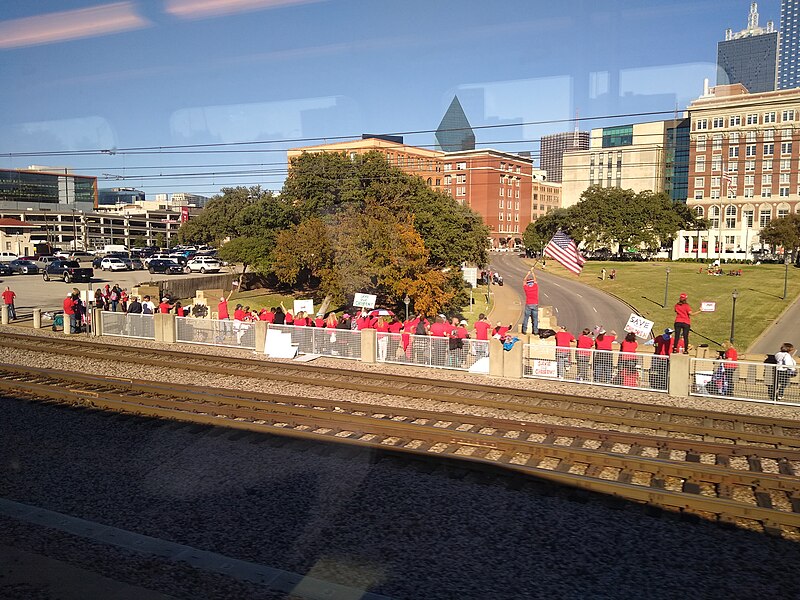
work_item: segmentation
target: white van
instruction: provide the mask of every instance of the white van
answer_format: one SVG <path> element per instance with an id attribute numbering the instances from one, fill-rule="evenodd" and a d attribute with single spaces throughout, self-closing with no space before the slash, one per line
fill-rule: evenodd
<path id="1" fill-rule="evenodd" d="M 18 259 L 18 255 L 10 252 L 0 252 L 0 262 L 10 262 Z"/>
<path id="2" fill-rule="evenodd" d="M 105 245 L 103 251 L 106 254 L 113 252 L 122 252 L 127 253 L 128 249 L 126 245 L 112 244 L 110 245 Z"/>

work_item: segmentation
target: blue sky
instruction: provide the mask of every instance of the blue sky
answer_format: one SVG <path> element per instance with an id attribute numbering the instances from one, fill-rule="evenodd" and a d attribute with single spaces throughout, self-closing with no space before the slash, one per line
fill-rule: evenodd
<path id="1" fill-rule="evenodd" d="M 211 195 L 225 185 L 255 185 L 279 190 L 285 173 L 285 148 L 311 144 L 286 140 L 436 129 L 453 95 L 457 93 L 473 126 L 510 125 L 476 131 L 477 144 L 515 152 L 536 150 L 535 140 L 543 134 L 572 129 L 572 123 L 520 124 L 573 118 L 576 110 L 581 118 L 681 109 L 701 92 L 704 76 L 714 85 L 716 45 L 728 27 L 738 31 L 746 26 L 750 0 L 568 0 L 560 3 L 535 0 L 437 0 L 394 2 L 375 0 L 44 0 L 9 3 L 0 22 L 0 73 L 5 84 L 0 103 L 0 166 L 19 169 L 31 164 L 62 166 L 100 177 L 99 187 L 136 187 L 148 193 L 187 191 Z M 194 153 L 123 149 L 274 140 L 279 143 L 194 149 Z M 761 25 L 772 19 L 779 26 L 779 0 L 760 1 Z M 111 152 L 95 155 L 8 156 L 15 153 L 78 152 L 98 149 Z M 657 116 L 583 122 L 581 127 L 665 118 Z M 432 133 L 406 135 L 407 144 L 433 145 Z"/>

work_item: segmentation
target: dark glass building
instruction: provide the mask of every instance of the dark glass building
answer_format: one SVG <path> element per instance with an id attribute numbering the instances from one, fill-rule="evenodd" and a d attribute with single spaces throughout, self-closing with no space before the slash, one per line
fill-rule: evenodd
<path id="1" fill-rule="evenodd" d="M 781 20 L 778 89 L 791 89 L 800 87 L 800 67 L 797 63 L 798 59 L 798 43 L 800 43 L 800 0 L 781 0 Z"/>
<path id="2" fill-rule="evenodd" d="M 83 209 L 89 209 L 95 205 L 97 191 L 96 178 L 92 177 L 33 170 L 0 170 L 0 204 L 17 206 L 21 204 L 40 205 L 68 205 L 73 206 L 81 204 Z"/>
<path id="3" fill-rule="evenodd" d="M 765 28 L 759 27 L 758 20 L 757 4 L 752 2 L 746 29 L 734 34 L 729 28 L 726 32 L 725 40 L 718 43 L 717 64 L 717 85 L 742 84 L 752 93 L 775 91 L 777 84 L 778 54 L 779 33 L 773 30 L 773 25 L 770 21 Z"/>
<path id="4" fill-rule="evenodd" d="M 691 119 L 687 118 L 673 127 L 668 127 L 666 131 L 666 149 L 665 188 L 674 202 L 687 203 L 688 189 Z"/>
<path id="5" fill-rule="evenodd" d="M 563 158 L 564 152 L 574 150 L 587 150 L 589 146 L 590 136 L 589 132 L 573 131 L 542 136 L 540 150 L 540 169 L 547 171 L 547 181 L 561 183 L 563 175 Z"/>
<path id="6" fill-rule="evenodd" d="M 475 150 L 475 136 L 470 124 L 460 103 L 457 97 L 454 97 L 439 126 L 435 134 L 438 148 L 445 152 L 458 152 L 471 150 Z"/>
<path id="7" fill-rule="evenodd" d="M 145 192 L 131 188 L 106 188 L 98 190 L 98 205 L 103 206 L 114 206 L 120 204 L 132 204 L 137 201 L 145 201 Z"/>

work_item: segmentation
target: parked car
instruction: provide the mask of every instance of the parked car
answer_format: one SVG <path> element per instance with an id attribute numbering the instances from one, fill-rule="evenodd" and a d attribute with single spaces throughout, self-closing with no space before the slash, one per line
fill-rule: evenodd
<path id="1" fill-rule="evenodd" d="M 88 252 L 84 251 L 75 251 L 70 253 L 69 260 L 74 260 L 80 262 L 88 262 L 93 260 L 94 256 Z"/>
<path id="2" fill-rule="evenodd" d="M 137 257 L 133 257 L 129 258 L 125 258 L 121 259 L 127 266 L 129 270 L 141 270 L 145 268 L 143 263 L 141 259 Z"/>
<path id="3" fill-rule="evenodd" d="M 80 267 L 80 263 L 76 261 L 62 260 L 58 260 L 50 263 L 43 271 L 43 277 L 44 281 L 49 281 L 52 279 L 60 279 L 67 283 L 74 281 L 90 281 L 94 274 L 93 268 L 84 268 Z"/>
<path id="4" fill-rule="evenodd" d="M 17 254 L 9 252 L 0 252 L 0 262 L 10 262 L 19 258 Z"/>
<path id="5" fill-rule="evenodd" d="M 38 274 L 39 268 L 35 262 L 28 260 L 18 259 L 10 262 L 8 265 L 14 273 L 23 274 Z"/>
<path id="6" fill-rule="evenodd" d="M 193 272 L 198 271 L 203 274 L 207 272 L 212 273 L 219 272 L 222 266 L 220 262 L 214 258 L 210 257 L 202 257 L 196 256 L 196 257 L 187 262 L 187 268 Z"/>
<path id="7" fill-rule="evenodd" d="M 38 255 L 34 261 L 36 263 L 40 270 L 43 270 L 46 266 L 52 262 L 60 260 L 67 260 L 67 259 L 52 255 Z"/>
<path id="8" fill-rule="evenodd" d="M 9 276 L 13 274 L 13 270 L 11 268 L 8 264 L 4 262 L 0 262 L 0 276 Z"/>
<path id="9" fill-rule="evenodd" d="M 149 265 L 152 260 L 170 260 L 171 258 L 169 254 L 165 253 L 156 253 L 144 259 L 144 265 L 149 268 Z"/>
<path id="10" fill-rule="evenodd" d="M 128 266 L 122 259 L 115 257 L 110 257 L 106 257 L 101 260 L 100 268 L 104 271 L 110 270 L 113 271 L 120 271 L 129 270 Z"/>
<path id="11" fill-rule="evenodd" d="M 151 274 L 155 273 L 172 274 L 180 274 L 184 272 L 184 267 L 175 261 L 167 259 L 153 259 L 149 261 L 148 269 Z"/>

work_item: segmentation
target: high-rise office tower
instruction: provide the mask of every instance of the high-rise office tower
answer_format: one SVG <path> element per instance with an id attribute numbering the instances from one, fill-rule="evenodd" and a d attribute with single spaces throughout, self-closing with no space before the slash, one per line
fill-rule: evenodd
<path id="1" fill-rule="evenodd" d="M 778 47 L 779 35 L 770 20 L 765 27 L 760 27 L 757 3 L 751 4 L 747 28 L 735 34 L 731 29 L 726 30 L 725 40 L 718 43 L 717 68 L 717 85 L 741 83 L 752 93 L 775 91 L 777 84 Z"/>
<path id="2" fill-rule="evenodd" d="M 470 124 L 460 103 L 457 97 L 454 97 L 437 130 L 435 135 L 439 149 L 446 152 L 457 152 L 471 150 L 475 150 L 475 136 Z"/>
<path id="3" fill-rule="evenodd" d="M 798 59 L 798 43 L 800 43 L 800 0 L 781 0 L 781 22 L 778 85 L 778 89 L 789 89 L 800 87 L 800 67 L 797 63 Z"/>
<path id="4" fill-rule="evenodd" d="M 589 146 L 589 132 L 574 131 L 547 135 L 542 136 L 540 148 L 540 169 L 546 171 L 548 181 L 561 183 L 563 179 L 563 158 L 564 152 L 572 150 L 587 150 Z"/>

